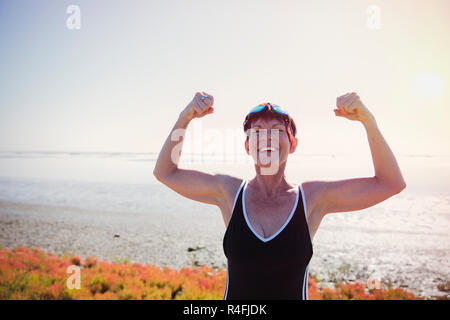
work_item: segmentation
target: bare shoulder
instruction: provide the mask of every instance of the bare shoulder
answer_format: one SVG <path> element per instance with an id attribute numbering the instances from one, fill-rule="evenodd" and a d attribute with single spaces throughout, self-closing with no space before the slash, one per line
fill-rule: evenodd
<path id="1" fill-rule="evenodd" d="M 229 207 L 230 211 L 231 211 L 233 203 L 234 203 L 234 199 L 244 179 L 229 175 L 222 174 L 220 175 L 221 187 L 224 196 L 222 200 L 223 200 L 223 204 L 224 204 Z"/>
<path id="2" fill-rule="evenodd" d="M 235 198 L 244 179 L 229 175 L 221 174 L 220 177 L 220 182 L 223 195 L 219 205 L 220 210 L 221 210 L 225 225 L 227 226 L 229 220 L 231 216 Z"/>
<path id="3" fill-rule="evenodd" d="M 303 189 L 306 202 L 306 212 L 309 231 L 312 241 L 325 214 L 325 209 L 324 204 L 322 200 L 321 193 L 323 188 L 323 184 L 319 181 L 307 181 L 300 183 Z"/>
<path id="4" fill-rule="evenodd" d="M 314 213 L 318 212 L 320 213 L 324 211 L 324 204 L 320 202 L 320 193 L 322 189 L 323 185 L 321 181 L 306 181 L 301 183 L 301 185 L 305 194 L 306 205 L 307 209 L 307 216 L 310 217 L 314 211 Z"/>
<path id="5" fill-rule="evenodd" d="M 371 177 L 364 177 L 327 181 L 313 181 L 309 182 L 307 187 L 309 190 L 311 201 L 313 208 L 319 209 L 322 214 L 338 212 L 347 212 L 360 210 L 368 208 L 377 204 L 400 192 L 405 188 L 405 184 L 394 187 L 381 182 L 375 175 Z"/>

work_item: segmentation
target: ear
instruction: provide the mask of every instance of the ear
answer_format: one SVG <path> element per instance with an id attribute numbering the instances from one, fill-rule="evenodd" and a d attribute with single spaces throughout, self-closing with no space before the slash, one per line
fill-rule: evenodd
<path id="1" fill-rule="evenodd" d="M 290 149 L 290 153 L 296 152 L 295 151 L 298 144 L 298 139 L 299 138 L 295 137 L 293 143 L 291 145 Z"/>
<path id="2" fill-rule="evenodd" d="M 248 155 L 249 153 L 250 155 L 249 148 L 248 139 L 246 139 L 245 142 L 245 149 Z"/>

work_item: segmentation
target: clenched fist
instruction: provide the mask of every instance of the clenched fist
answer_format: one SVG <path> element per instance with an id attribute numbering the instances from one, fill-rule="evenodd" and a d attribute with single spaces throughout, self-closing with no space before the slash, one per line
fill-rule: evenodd
<path id="1" fill-rule="evenodd" d="M 344 117 L 350 120 L 354 120 L 363 122 L 371 117 L 373 117 L 371 113 L 367 108 L 362 102 L 359 96 L 354 92 L 348 93 L 337 98 L 336 104 L 338 109 L 334 109 L 335 115 L 338 116 Z"/>
<path id="2" fill-rule="evenodd" d="M 182 116 L 185 117 L 189 120 L 196 118 L 200 118 L 206 115 L 214 112 L 214 108 L 212 107 L 214 102 L 214 97 L 204 92 L 197 92 L 192 100 L 186 107 L 182 112 Z"/>

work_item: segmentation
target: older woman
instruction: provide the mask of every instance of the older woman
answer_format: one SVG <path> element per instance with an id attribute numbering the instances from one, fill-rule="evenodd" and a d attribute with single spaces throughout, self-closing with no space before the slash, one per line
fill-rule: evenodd
<path id="1" fill-rule="evenodd" d="M 286 110 L 278 106 L 266 103 L 253 108 L 244 120 L 244 130 L 247 135 L 245 146 L 246 152 L 254 158 L 255 177 L 248 181 L 230 175 L 206 173 L 178 168 L 184 134 L 189 123 L 194 119 L 213 113 L 214 98 L 210 94 L 197 92 L 193 99 L 180 114 L 159 155 L 154 171 L 155 177 L 174 191 L 190 199 L 219 206 L 226 228 L 223 242 L 224 252 L 227 258 L 227 281 L 224 299 L 308 299 L 307 283 L 309 263 L 313 253 L 313 239 L 323 217 L 328 213 L 356 211 L 370 207 L 400 192 L 406 185 L 394 156 L 379 130 L 374 117 L 354 92 L 338 97 L 335 115 L 362 123 L 366 129 L 375 169 L 375 176 L 333 181 L 308 181 L 298 184 L 289 182 L 284 173 L 289 154 L 295 152 L 298 142 L 295 123 Z"/>

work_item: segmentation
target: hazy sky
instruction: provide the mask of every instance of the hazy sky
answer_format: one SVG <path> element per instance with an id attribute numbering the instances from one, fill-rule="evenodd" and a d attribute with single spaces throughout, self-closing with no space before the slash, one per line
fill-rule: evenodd
<path id="1" fill-rule="evenodd" d="M 119 151 L 142 152 L 159 151 L 181 111 L 191 100 L 196 91 L 206 91 L 215 97 L 215 113 L 194 122 L 204 133 L 193 137 L 198 141 L 211 138 L 207 130 L 217 128 L 216 135 L 226 136 L 228 131 L 237 132 L 238 141 L 245 115 L 252 106 L 268 101 L 285 107 L 294 116 L 299 132 L 299 153 L 370 153 L 364 127 L 359 123 L 335 116 L 336 97 L 355 90 L 375 117 L 384 136 L 396 154 L 450 154 L 450 93 L 450 1 L 398 1 L 331 0 L 327 1 L 262 0 L 192 1 L 103 1 L 97 0 L 35 1 L 2 0 L 0 6 L 0 150 L 87 151 Z M 67 20 L 71 15 L 65 11 L 72 3 L 80 8 L 80 29 L 68 29 Z"/>

